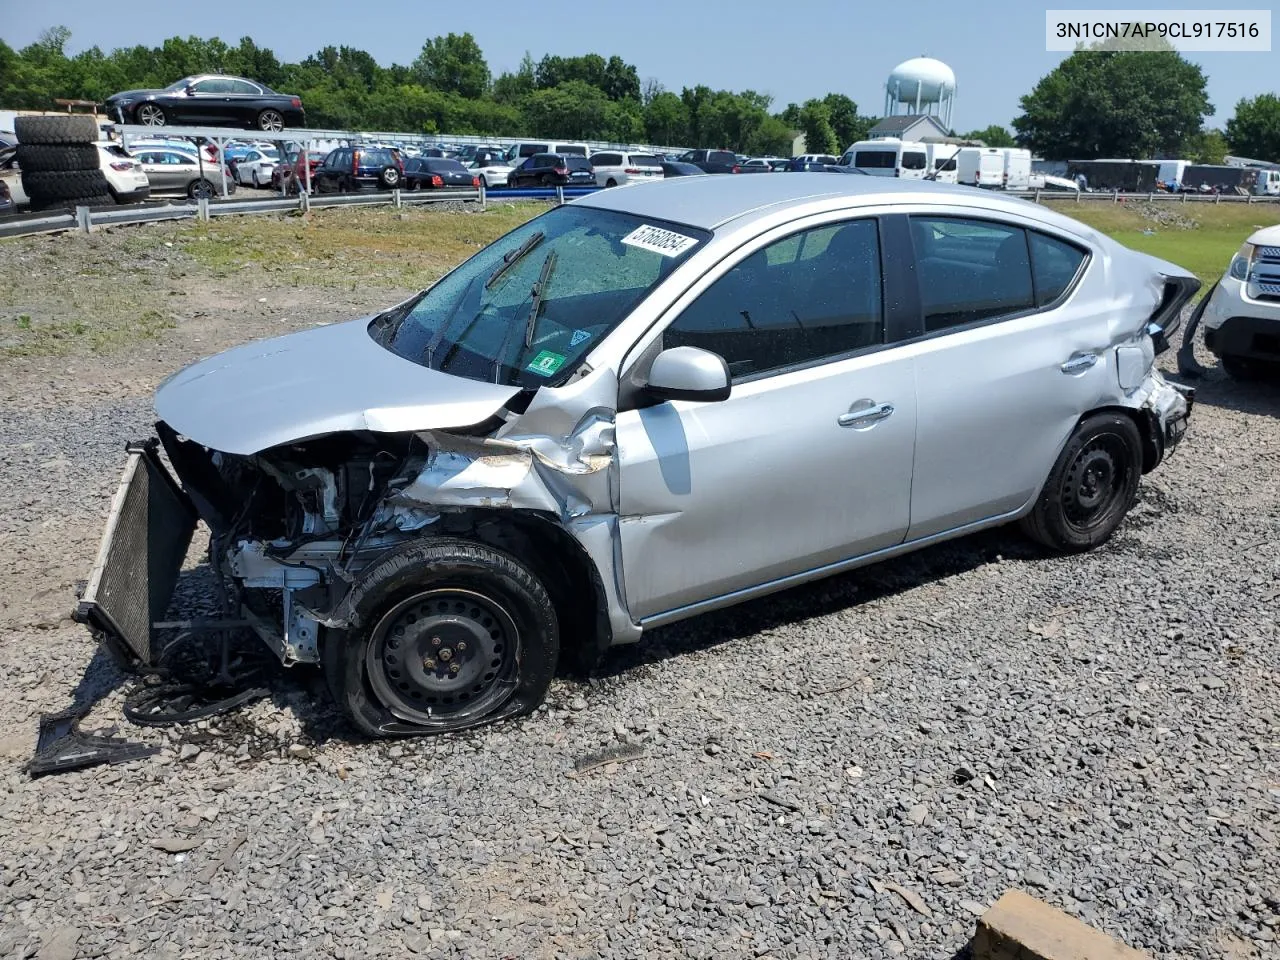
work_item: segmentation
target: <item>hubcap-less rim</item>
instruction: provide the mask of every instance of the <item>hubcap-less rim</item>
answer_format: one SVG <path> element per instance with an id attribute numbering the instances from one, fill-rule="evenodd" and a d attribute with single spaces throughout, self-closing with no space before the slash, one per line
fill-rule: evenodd
<path id="1" fill-rule="evenodd" d="M 166 121 L 163 111 L 159 108 L 151 105 L 144 105 L 138 109 L 138 117 L 142 125 L 161 126 L 165 125 Z"/>
<path id="2" fill-rule="evenodd" d="M 199 181 L 192 189 L 192 196 L 197 199 L 210 199 L 214 195 L 214 191 L 211 185 L 206 181 Z"/>
<path id="3" fill-rule="evenodd" d="M 374 630 L 366 655 L 366 666 L 373 690 L 391 712 L 406 721 L 429 725 L 484 716 L 505 701 L 515 689 L 518 676 L 518 631 L 513 619 L 500 602 L 479 593 L 458 588 L 428 589 L 401 602 L 381 618 Z"/>
<path id="4" fill-rule="evenodd" d="M 1065 477 L 1062 502 L 1066 519 L 1071 526 L 1082 532 L 1091 531 L 1107 520 L 1121 497 L 1127 482 L 1126 452 L 1121 438 L 1111 435 L 1101 435 L 1094 438 L 1080 450 Z"/>
<path id="5" fill-rule="evenodd" d="M 263 112 L 260 118 L 260 128 L 267 131 L 278 131 L 282 130 L 284 126 L 283 117 L 279 114 L 273 111 Z"/>

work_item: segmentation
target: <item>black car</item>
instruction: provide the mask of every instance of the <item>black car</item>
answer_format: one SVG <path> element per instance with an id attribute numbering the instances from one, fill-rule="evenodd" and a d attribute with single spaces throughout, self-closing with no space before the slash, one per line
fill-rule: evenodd
<path id="1" fill-rule="evenodd" d="M 340 147 L 329 152 L 312 174 L 312 188 L 314 192 L 355 192 L 365 187 L 392 189 L 400 188 L 404 179 L 404 162 L 398 150 L 389 148 L 365 147 Z"/>
<path id="2" fill-rule="evenodd" d="M 458 160 L 433 158 L 413 158 L 405 161 L 404 174 L 404 189 L 454 187 L 479 187 L 479 179 Z"/>
<path id="3" fill-rule="evenodd" d="M 151 126 L 179 125 L 243 127 L 273 132 L 304 125 L 304 113 L 301 99 L 296 96 L 277 93 L 257 82 L 243 78 L 219 75 L 199 75 L 185 78 L 161 90 L 134 90 L 115 94 L 105 101 L 106 113 L 120 122 Z"/>
<path id="4" fill-rule="evenodd" d="M 729 151 L 719 150 L 698 149 L 688 151 L 679 157 L 680 162 L 693 164 L 705 172 L 713 174 L 736 174 L 740 172 L 741 168 L 736 154 Z"/>
<path id="5" fill-rule="evenodd" d="M 507 185 L 512 188 L 532 186 L 595 186 L 595 176 L 592 166 L 585 157 L 550 153 L 537 153 L 528 158 L 509 173 Z"/>
<path id="6" fill-rule="evenodd" d="M 661 164 L 665 178 L 692 175 L 702 175 L 707 172 L 692 163 L 676 161 L 666 161 Z"/>

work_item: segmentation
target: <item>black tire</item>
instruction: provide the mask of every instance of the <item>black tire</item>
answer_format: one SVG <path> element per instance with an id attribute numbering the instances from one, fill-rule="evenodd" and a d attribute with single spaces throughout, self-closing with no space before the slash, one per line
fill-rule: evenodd
<path id="1" fill-rule="evenodd" d="M 257 129 L 268 132 L 277 132 L 284 129 L 285 123 L 283 115 L 278 111 L 269 109 L 261 112 L 256 119 Z"/>
<path id="2" fill-rule="evenodd" d="M 616 187 L 617 183 L 615 179 L 611 178 L 606 181 L 606 187 Z"/>
<path id="3" fill-rule="evenodd" d="M 344 605 L 352 614 L 353 629 L 326 632 L 323 659 L 327 682 L 354 728 L 370 738 L 450 732 L 529 713 L 541 703 L 555 673 L 559 649 L 559 629 L 552 602 L 541 581 L 509 554 L 476 542 L 450 538 L 430 538 L 393 552 L 362 575 Z"/>
<path id="4" fill-rule="evenodd" d="M 1264 380 L 1276 374 L 1278 367 L 1277 365 L 1242 356 L 1228 354 L 1220 357 L 1220 361 L 1224 370 L 1231 379 L 1242 382 L 1254 382 Z"/>
<path id="5" fill-rule="evenodd" d="M 198 179 L 190 184 L 187 191 L 188 197 L 193 200 L 201 198 L 202 196 L 211 199 L 218 195 L 218 188 L 213 182 L 207 179 Z"/>
<path id="6" fill-rule="evenodd" d="M 1105 542 L 1119 525 L 1134 502 L 1143 463 L 1141 435 L 1132 419 L 1121 413 L 1103 412 L 1087 417 L 1074 431 L 1054 466 L 1033 509 L 1021 522 L 1024 532 L 1033 539 L 1052 549 L 1064 552 L 1082 552 Z"/>
<path id="7" fill-rule="evenodd" d="M 59 200 L 108 193 L 109 189 L 105 175 L 98 169 L 86 171 L 43 171 L 29 172 L 24 170 L 21 177 L 24 191 L 34 200 Z"/>
<path id="8" fill-rule="evenodd" d="M 96 119 L 86 115 L 67 116 L 20 116 L 14 119 L 14 130 L 20 144 L 35 145 L 92 144 L 99 139 L 100 133 Z"/>
<path id="9" fill-rule="evenodd" d="M 17 162 L 22 171 L 29 173 L 73 171 L 93 171 L 100 169 L 100 159 L 98 147 L 92 144 L 49 145 L 45 144 L 19 144 L 16 152 Z"/>
<path id="10" fill-rule="evenodd" d="M 95 207 L 114 206 L 116 202 L 115 198 L 109 192 L 57 200 L 32 200 L 30 204 L 32 212 L 53 211 L 71 211 L 80 206 Z"/>
<path id="11" fill-rule="evenodd" d="M 400 170 L 395 165 L 388 165 L 381 170 L 379 177 L 379 184 L 386 189 L 395 189 L 401 185 L 402 177 Z"/>
<path id="12" fill-rule="evenodd" d="M 549 188 L 554 186 L 553 178 L 549 175 L 541 175 L 540 182 L 541 186 Z"/>

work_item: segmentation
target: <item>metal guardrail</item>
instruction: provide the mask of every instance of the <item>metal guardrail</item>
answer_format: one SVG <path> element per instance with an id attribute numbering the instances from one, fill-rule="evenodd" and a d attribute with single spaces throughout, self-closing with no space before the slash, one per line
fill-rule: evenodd
<path id="1" fill-rule="evenodd" d="M 351 194 L 311 195 L 304 194 L 299 197 L 245 200 L 207 200 L 113 207 L 77 207 L 74 212 L 22 214 L 0 218 L 0 238 L 78 230 L 88 233 L 95 228 L 181 219 L 205 220 L 220 216 L 283 213 L 327 208 L 390 205 L 397 208 L 452 201 L 475 202 L 484 210 L 490 199 L 537 199 L 564 203 L 566 199 L 590 194 L 602 188 L 530 188 L 487 191 L 483 186 L 478 188 L 405 191 L 395 190 Z"/>
<path id="2" fill-rule="evenodd" d="M 1144 193 L 1111 191 L 1090 191 L 1074 193 L 1063 190 L 1026 190 L 1022 191 L 1002 191 L 1007 195 L 1031 199 L 1038 203 L 1046 201 L 1083 202 L 1106 202 L 1117 203 L 1129 201 L 1140 201 L 1182 203 L 1280 203 L 1280 196 L 1264 195 L 1214 194 L 1151 192 Z"/>

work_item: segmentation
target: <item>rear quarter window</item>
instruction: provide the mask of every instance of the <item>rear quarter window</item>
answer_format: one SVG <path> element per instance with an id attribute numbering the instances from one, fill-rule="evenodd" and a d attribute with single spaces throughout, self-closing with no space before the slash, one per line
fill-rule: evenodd
<path id="1" fill-rule="evenodd" d="M 1034 231 L 1028 233 L 1032 269 L 1036 290 L 1036 304 L 1042 307 L 1052 303 L 1064 295 L 1071 286 L 1086 258 L 1086 252 L 1074 245 Z"/>
<path id="2" fill-rule="evenodd" d="M 871 151 L 858 151 L 854 157 L 854 166 L 873 169 L 880 168 L 892 168 L 895 164 L 895 153 L 883 150 L 875 150 Z"/>
<path id="3" fill-rule="evenodd" d="M 732 153 L 724 151 L 715 151 L 708 154 L 708 162 L 736 164 L 737 160 L 736 155 Z"/>

